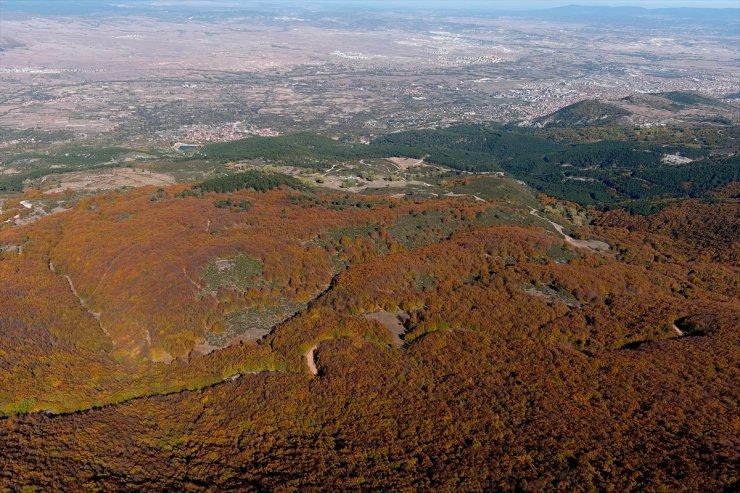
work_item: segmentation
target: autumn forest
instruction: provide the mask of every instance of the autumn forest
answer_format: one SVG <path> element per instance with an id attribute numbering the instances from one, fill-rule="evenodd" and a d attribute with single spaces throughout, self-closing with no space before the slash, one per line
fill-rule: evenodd
<path id="1" fill-rule="evenodd" d="M 112 192 L 81 199 L 71 210 L 0 232 L 3 313 L 0 440 L 6 457 L 0 480 L 12 489 L 23 484 L 43 489 L 137 489 L 144 483 L 156 489 L 274 489 L 307 486 L 349 489 L 540 490 L 545 484 L 561 489 L 723 490 L 736 482 L 736 430 L 738 206 L 731 189 L 718 190 L 714 204 L 694 199 L 678 200 L 650 217 L 591 210 L 592 222 L 579 226 L 557 211 L 576 210 L 571 204 L 539 196 L 549 214 L 580 238 L 601 240 L 609 250 L 599 250 L 559 233 L 520 203 L 463 196 L 431 200 L 322 192 L 272 177 L 269 186 L 220 193 L 180 186 Z M 463 184 L 497 178 L 465 178 Z"/>

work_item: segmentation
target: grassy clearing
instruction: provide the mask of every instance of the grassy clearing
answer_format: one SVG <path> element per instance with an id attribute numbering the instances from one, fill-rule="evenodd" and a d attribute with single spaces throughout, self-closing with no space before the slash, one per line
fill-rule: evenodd
<path id="1" fill-rule="evenodd" d="M 379 226 L 376 224 L 368 224 L 370 225 L 358 226 L 349 226 L 341 228 L 332 229 L 326 232 L 326 235 L 333 240 L 339 241 L 342 238 L 346 236 L 352 238 L 359 236 L 364 236 L 369 237 L 371 233 L 378 230 Z"/>
<path id="2" fill-rule="evenodd" d="M 506 177 L 485 175 L 486 176 L 475 176 L 453 181 L 449 190 L 455 193 L 460 194 L 474 195 L 487 201 L 498 202 L 505 202 L 517 207 L 536 208 L 540 208 L 535 194 L 527 186 L 510 177 Z"/>
<path id="3" fill-rule="evenodd" d="M 456 217 L 448 211 L 426 210 L 419 213 L 413 213 L 399 217 L 389 230 L 394 239 L 409 249 L 421 247 L 447 238 L 453 233 L 465 225 L 465 219 Z"/>
<path id="4" fill-rule="evenodd" d="M 549 285 L 541 285 L 525 284 L 522 288 L 527 294 L 545 299 L 549 303 L 561 302 L 568 306 L 576 308 L 580 308 L 581 304 L 575 297 L 575 296 L 562 286 L 553 284 Z"/>
<path id="5" fill-rule="evenodd" d="M 561 244 L 554 244 L 548 249 L 547 253 L 548 257 L 552 259 L 555 263 L 566 263 L 573 259 L 581 257 L 577 253 L 567 248 Z"/>
<path id="6" fill-rule="evenodd" d="M 240 291 L 244 291 L 252 287 L 257 287 L 257 278 L 262 275 L 263 264 L 261 260 L 244 255 L 239 255 L 233 258 L 212 260 L 207 266 L 203 275 L 203 280 L 210 290 L 217 291 L 220 289 L 234 289 Z"/>
<path id="7" fill-rule="evenodd" d="M 229 169 L 222 163 L 218 163 L 201 160 L 192 160 L 188 161 L 163 159 L 147 163 L 146 168 L 156 172 L 169 174 L 174 177 L 177 182 L 182 183 L 198 181 L 215 177 L 226 173 Z"/>
<path id="8" fill-rule="evenodd" d="M 269 333 L 273 328 L 307 307 L 307 303 L 299 303 L 284 301 L 274 305 L 264 305 L 234 312 L 226 316 L 224 330 L 220 332 L 211 332 L 205 337 L 208 344 L 218 347 L 225 347 L 236 340 L 246 342 L 260 339 Z"/>
<path id="9" fill-rule="evenodd" d="M 493 226 L 506 225 L 529 226 L 534 226 L 541 227 L 555 231 L 549 224 L 528 213 L 518 209 L 512 209 L 496 207 L 491 207 L 477 214 L 475 221 L 475 226 Z"/>

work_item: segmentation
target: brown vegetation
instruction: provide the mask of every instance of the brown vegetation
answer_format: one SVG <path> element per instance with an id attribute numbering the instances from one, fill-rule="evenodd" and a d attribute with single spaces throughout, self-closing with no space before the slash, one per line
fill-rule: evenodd
<path id="1" fill-rule="evenodd" d="M 295 192 L 239 193 L 253 204 L 247 212 L 216 209 L 211 198 L 166 198 L 154 203 L 144 191 L 101 196 L 79 204 L 73 212 L 1 233 L 0 244 L 23 245 L 23 254 L 8 251 L 0 256 L 3 390 L 6 413 L 40 410 L 51 403 L 67 410 L 191 388 L 200 390 L 147 397 L 104 408 L 55 417 L 38 414 L 13 415 L 0 421 L 0 448 L 7 459 L 0 480 L 7 488 L 202 490 L 328 489 L 557 490 L 720 491 L 737 483 L 736 417 L 738 412 L 738 255 L 724 235 L 737 229 L 737 205 L 680 203 L 646 219 L 608 212 L 581 233 L 607 238 L 615 248 L 606 254 L 575 249 L 540 228 L 476 224 L 477 213 L 498 205 L 456 200 L 422 202 L 368 200 L 369 207 L 337 206 L 337 196 L 304 196 Z M 193 344 L 217 326 L 229 311 L 287 300 L 316 298 L 307 308 L 280 325 L 261 342 L 234 346 L 201 357 L 188 354 Z M 209 262 L 238 254 L 261 260 L 262 271 L 242 285 L 223 282 L 215 292 L 203 276 Z M 396 349 L 386 328 L 363 315 L 381 310 L 406 313 L 404 349 Z M 74 296 L 60 272 L 70 276 L 80 296 L 97 312 L 108 336 Z M 177 356 L 169 366 L 150 362 L 158 350 Z M 216 274 L 239 264 L 232 259 L 214 264 Z M 317 372 L 307 371 L 307 354 L 311 354 Z M 421 223 L 428 237 L 410 235 Z M 549 296 L 531 296 L 531 288 Z"/>

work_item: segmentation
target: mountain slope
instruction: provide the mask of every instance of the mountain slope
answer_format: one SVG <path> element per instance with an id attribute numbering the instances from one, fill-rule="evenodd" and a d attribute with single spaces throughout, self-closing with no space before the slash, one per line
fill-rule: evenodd
<path id="1" fill-rule="evenodd" d="M 564 127 L 592 126 L 597 125 L 612 125 L 620 123 L 625 123 L 629 121 L 630 112 L 614 104 L 595 100 L 586 100 L 565 107 L 551 114 L 536 120 L 534 125 L 538 127 L 545 127 L 549 126 Z"/>
<path id="2" fill-rule="evenodd" d="M 136 400 L 121 405 L 64 416 L 29 415 L 0 421 L 0 447 L 8 460 L 0 475 L 0 486 L 12 489 L 124 489 L 185 490 L 364 489 L 515 490 L 558 488 L 569 491 L 620 490 L 718 491 L 731 488 L 735 476 L 734 419 L 737 414 L 738 307 L 732 284 L 733 268 L 704 257 L 682 258 L 686 246 L 673 242 L 671 233 L 631 231 L 629 218 L 616 228 L 585 229 L 584 233 L 607 235 L 616 248 L 616 256 L 569 250 L 560 238 L 536 228 L 486 226 L 419 249 L 402 251 L 349 268 L 315 304 L 268 336 L 265 344 L 285 357 L 285 369 L 243 376 L 202 390 Z M 380 324 L 364 315 L 382 309 L 407 311 L 405 347 L 396 349 Z M 316 345 L 317 376 L 309 374 L 304 351 Z M 673 228 L 683 228 L 680 215 L 673 218 Z M 716 213 L 709 204 L 702 214 Z"/>
<path id="3" fill-rule="evenodd" d="M 724 101 L 691 91 L 675 91 L 673 92 L 634 95 L 616 100 L 586 100 L 572 104 L 531 122 L 524 122 L 523 126 L 568 128 L 573 127 L 598 126 L 630 126 L 634 125 L 649 126 L 664 124 L 679 125 L 730 125 L 740 123 L 740 108 L 729 103 L 729 98 Z"/>

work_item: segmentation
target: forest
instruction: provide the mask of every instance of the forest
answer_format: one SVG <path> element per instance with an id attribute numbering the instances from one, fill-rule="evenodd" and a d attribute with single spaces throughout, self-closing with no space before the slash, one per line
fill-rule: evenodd
<path id="1" fill-rule="evenodd" d="M 405 131 L 377 137 L 367 145 L 308 133 L 301 133 L 275 137 L 250 137 L 241 140 L 203 145 L 190 156 L 181 156 L 175 161 L 203 167 L 206 162 L 226 163 L 249 160 L 261 167 L 271 164 L 289 165 L 310 170 L 326 170 L 336 163 L 366 159 L 400 157 L 419 159 L 460 172 L 475 173 L 505 172 L 550 196 L 601 209 L 625 208 L 633 212 L 645 212 L 674 197 L 702 197 L 740 178 L 740 160 L 736 152 L 740 130 L 739 126 L 661 128 L 656 130 L 590 125 L 579 127 L 532 129 L 509 125 L 458 125 L 445 128 Z M 72 171 L 104 169 L 123 165 L 122 157 L 134 151 L 121 148 L 66 147 L 46 154 L 30 153 L 16 156 L 8 163 L 38 161 L 30 168 L 22 168 L 17 174 L 0 175 L 0 191 L 21 191 L 29 182 L 47 175 Z M 217 177 L 203 186 L 228 191 L 230 178 Z M 689 161 L 677 166 L 666 162 L 667 156 L 678 156 Z M 163 158 L 156 152 L 151 157 L 154 163 Z M 579 107 L 578 115 L 591 109 Z M 290 186 L 301 186 L 295 180 Z"/>
<path id="2" fill-rule="evenodd" d="M 737 127 L 720 133 L 698 128 L 619 129 L 461 125 L 388 134 L 365 144 L 304 134 L 206 145 L 170 163 L 221 167 L 190 182 L 89 193 L 42 193 L 24 173 L 2 179 L 24 190 L 3 200 L 0 235 L 0 491 L 214 491 L 317 490 L 418 491 L 735 491 L 740 480 L 737 434 L 740 322 L 740 160 L 736 152 Z M 275 171 L 281 165 L 326 172 L 339 162 L 405 157 L 439 165 L 425 195 L 404 189 L 353 192 L 322 187 L 322 181 Z M 131 149 L 70 150 L 73 167 L 113 166 Z M 51 197 L 67 199 L 66 206 L 20 223 L 23 198 L 36 204 Z"/>
<path id="3" fill-rule="evenodd" d="M 257 191 L 265 191 L 274 189 L 284 185 L 297 190 L 304 190 L 308 187 L 299 180 L 293 177 L 284 174 L 276 173 L 264 173 L 251 170 L 230 175 L 211 179 L 193 186 L 193 190 L 198 190 L 202 192 L 215 192 L 219 193 L 232 192 L 247 189 L 253 189 Z"/>
<path id="4" fill-rule="evenodd" d="M 555 139 L 515 126 L 487 125 L 459 125 L 441 129 L 415 130 L 390 134 L 376 138 L 369 145 L 351 144 L 305 133 L 274 138 L 252 137 L 236 142 L 206 145 L 199 152 L 198 157 L 224 161 L 257 159 L 315 169 L 326 169 L 332 162 L 396 156 L 416 158 L 456 170 L 479 173 L 504 171 L 553 197 L 603 209 L 625 208 L 637 213 L 663 199 L 675 197 L 700 197 L 740 179 L 740 160 L 725 148 L 725 138 L 699 145 L 687 144 L 686 133 L 683 141 L 675 140 L 667 144 L 638 140 L 634 135 L 627 139 L 610 131 L 614 140 L 604 139 L 589 143 L 571 135 L 572 142 Z M 677 154 L 692 160 L 689 164 L 674 167 L 665 163 L 665 155 Z M 729 135 L 737 135 L 737 129 L 733 127 L 726 130 Z M 593 127 L 588 127 L 592 133 L 599 131 Z"/>
<path id="5" fill-rule="evenodd" d="M 624 210 L 589 210 L 590 222 L 576 221 L 578 205 L 542 195 L 543 212 L 582 238 L 608 242 L 606 252 L 571 243 L 523 206 L 506 199 L 482 201 L 463 196 L 432 199 L 353 195 L 305 188 L 280 175 L 251 172 L 191 185 L 116 191 L 87 197 L 68 211 L 0 232 L 1 353 L 0 446 L 6 459 L 0 475 L 0 485 L 7 490 L 156 490 L 391 489 L 395 490 L 730 491 L 738 481 L 736 435 L 738 360 L 738 261 L 740 257 L 737 191 L 732 185 L 711 193 L 711 200 L 677 197 L 656 213 L 636 216 Z M 395 343 L 388 327 L 369 315 L 402 313 L 401 344 Z"/>

